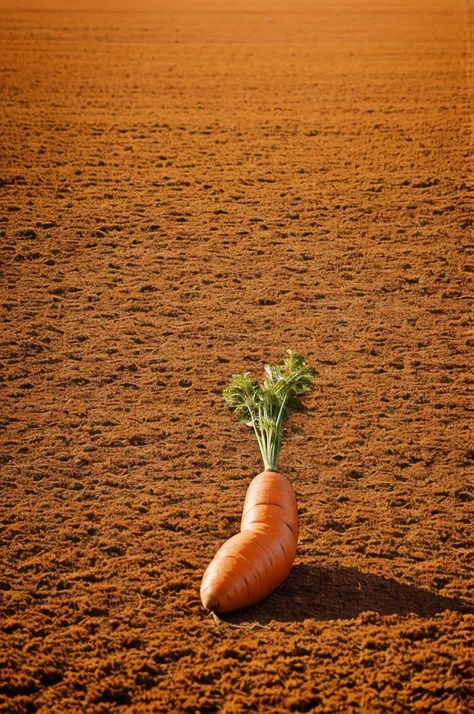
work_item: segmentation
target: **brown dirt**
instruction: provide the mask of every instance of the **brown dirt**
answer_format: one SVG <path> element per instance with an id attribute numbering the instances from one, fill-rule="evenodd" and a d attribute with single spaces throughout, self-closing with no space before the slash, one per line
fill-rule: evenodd
<path id="1" fill-rule="evenodd" d="M 472 654 L 474 640 L 472 378 L 474 257 L 469 90 L 472 63 L 468 6 L 460 0 L 332 0 L 285 2 L 238 0 L 230 5 L 212 0 L 171 2 L 159 12 L 140 2 L 118 5 L 115 12 L 97 12 L 98 2 L 77 4 L 78 12 L 48 11 L 55 3 L 18 1 L 14 9 L 0 12 L 2 127 L 0 183 L 2 254 L 2 426 L 0 711 L 9 713 L 204 712 L 471 712 L 474 707 Z M 217 624 L 203 612 L 199 598 L 200 577 L 221 542 L 237 530 L 246 486 L 262 466 L 254 437 L 227 412 L 220 394 L 231 374 L 248 369 L 259 376 L 264 362 L 279 362 L 288 347 L 300 351 L 319 372 L 316 389 L 288 425 L 280 466 L 296 486 L 302 531 L 295 565 L 287 582 L 266 601 Z"/>

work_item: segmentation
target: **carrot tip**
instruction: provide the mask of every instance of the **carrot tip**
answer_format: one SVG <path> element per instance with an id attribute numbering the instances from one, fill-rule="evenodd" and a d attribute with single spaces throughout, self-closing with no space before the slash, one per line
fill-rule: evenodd
<path id="1" fill-rule="evenodd" d="M 205 609 L 213 612 L 219 608 L 219 600 L 214 596 L 210 593 L 204 593 L 202 597 L 202 602 Z"/>

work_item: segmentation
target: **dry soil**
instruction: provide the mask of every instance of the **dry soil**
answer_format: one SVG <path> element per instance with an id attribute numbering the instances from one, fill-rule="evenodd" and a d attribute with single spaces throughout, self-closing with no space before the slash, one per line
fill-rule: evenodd
<path id="1" fill-rule="evenodd" d="M 467 714 L 474 710 L 474 639 L 472 373 L 474 270 L 472 147 L 472 14 L 463 0 L 354 0 L 117 2 L 108 12 L 100 1 L 59 5 L 59 0 L 9 0 L 0 11 L 1 130 L 0 199 L 2 347 L 0 712 L 45 714 L 305 712 Z M 259 378 L 264 362 L 279 363 L 289 348 L 301 352 L 318 373 L 315 389 L 289 422 L 279 464 L 297 490 L 301 532 L 297 558 L 287 582 L 265 602 L 215 623 L 198 599 L 201 574 L 221 543 L 238 529 L 246 487 L 262 466 L 255 438 L 226 409 L 220 393 L 232 374 L 248 370 Z"/>

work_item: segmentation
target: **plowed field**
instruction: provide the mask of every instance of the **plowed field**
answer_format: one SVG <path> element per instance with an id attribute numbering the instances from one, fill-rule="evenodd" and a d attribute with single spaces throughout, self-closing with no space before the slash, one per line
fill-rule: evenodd
<path id="1" fill-rule="evenodd" d="M 278 0 L 192 0 L 104 3 L 12 0 L 0 10 L 0 196 L 2 355 L 0 546 L 0 711 L 8 714 L 211 713 L 276 712 L 468 714 L 474 710 L 473 429 L 474 262 L 472 148 L 472 16 L 463 0 Z M 264 602 L 216 622 L 203 611 L 198 592 L 203 571 L 221 543 L 238 530 L 246 486 L 262 467 L 256 439 L 226 408 L 221 395 L 232 374 L 248 371 L 260 378 L 264 363 L 280 363 L 288 348 L 302 353 L 319 374 L 303 409 L 289 418 L 279 464 L 297 492 L 300 518 L 299 550 L 289 579 Z"/>

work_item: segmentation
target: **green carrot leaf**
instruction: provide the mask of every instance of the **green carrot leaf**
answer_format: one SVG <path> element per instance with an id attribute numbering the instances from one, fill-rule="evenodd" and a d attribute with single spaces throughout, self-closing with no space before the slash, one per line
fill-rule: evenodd
<path id="1" fill-rule="evenodd" d="M 313 368 L 307 366 L 302 355 L 288 350 L 288 356 L 280 366 L 264 365 L 264 379 L 260 385 L 246 372 L 233 376 L 229 385 L 224 391 L 223 396 L 229 408 L 236 412 L 241 421 L 254 429 L 266 470 L 277 470 L 284 421 L 288 411 L 301 406 L 300 396 L 311 390 L 314 378 L 317 374 Z"/>

